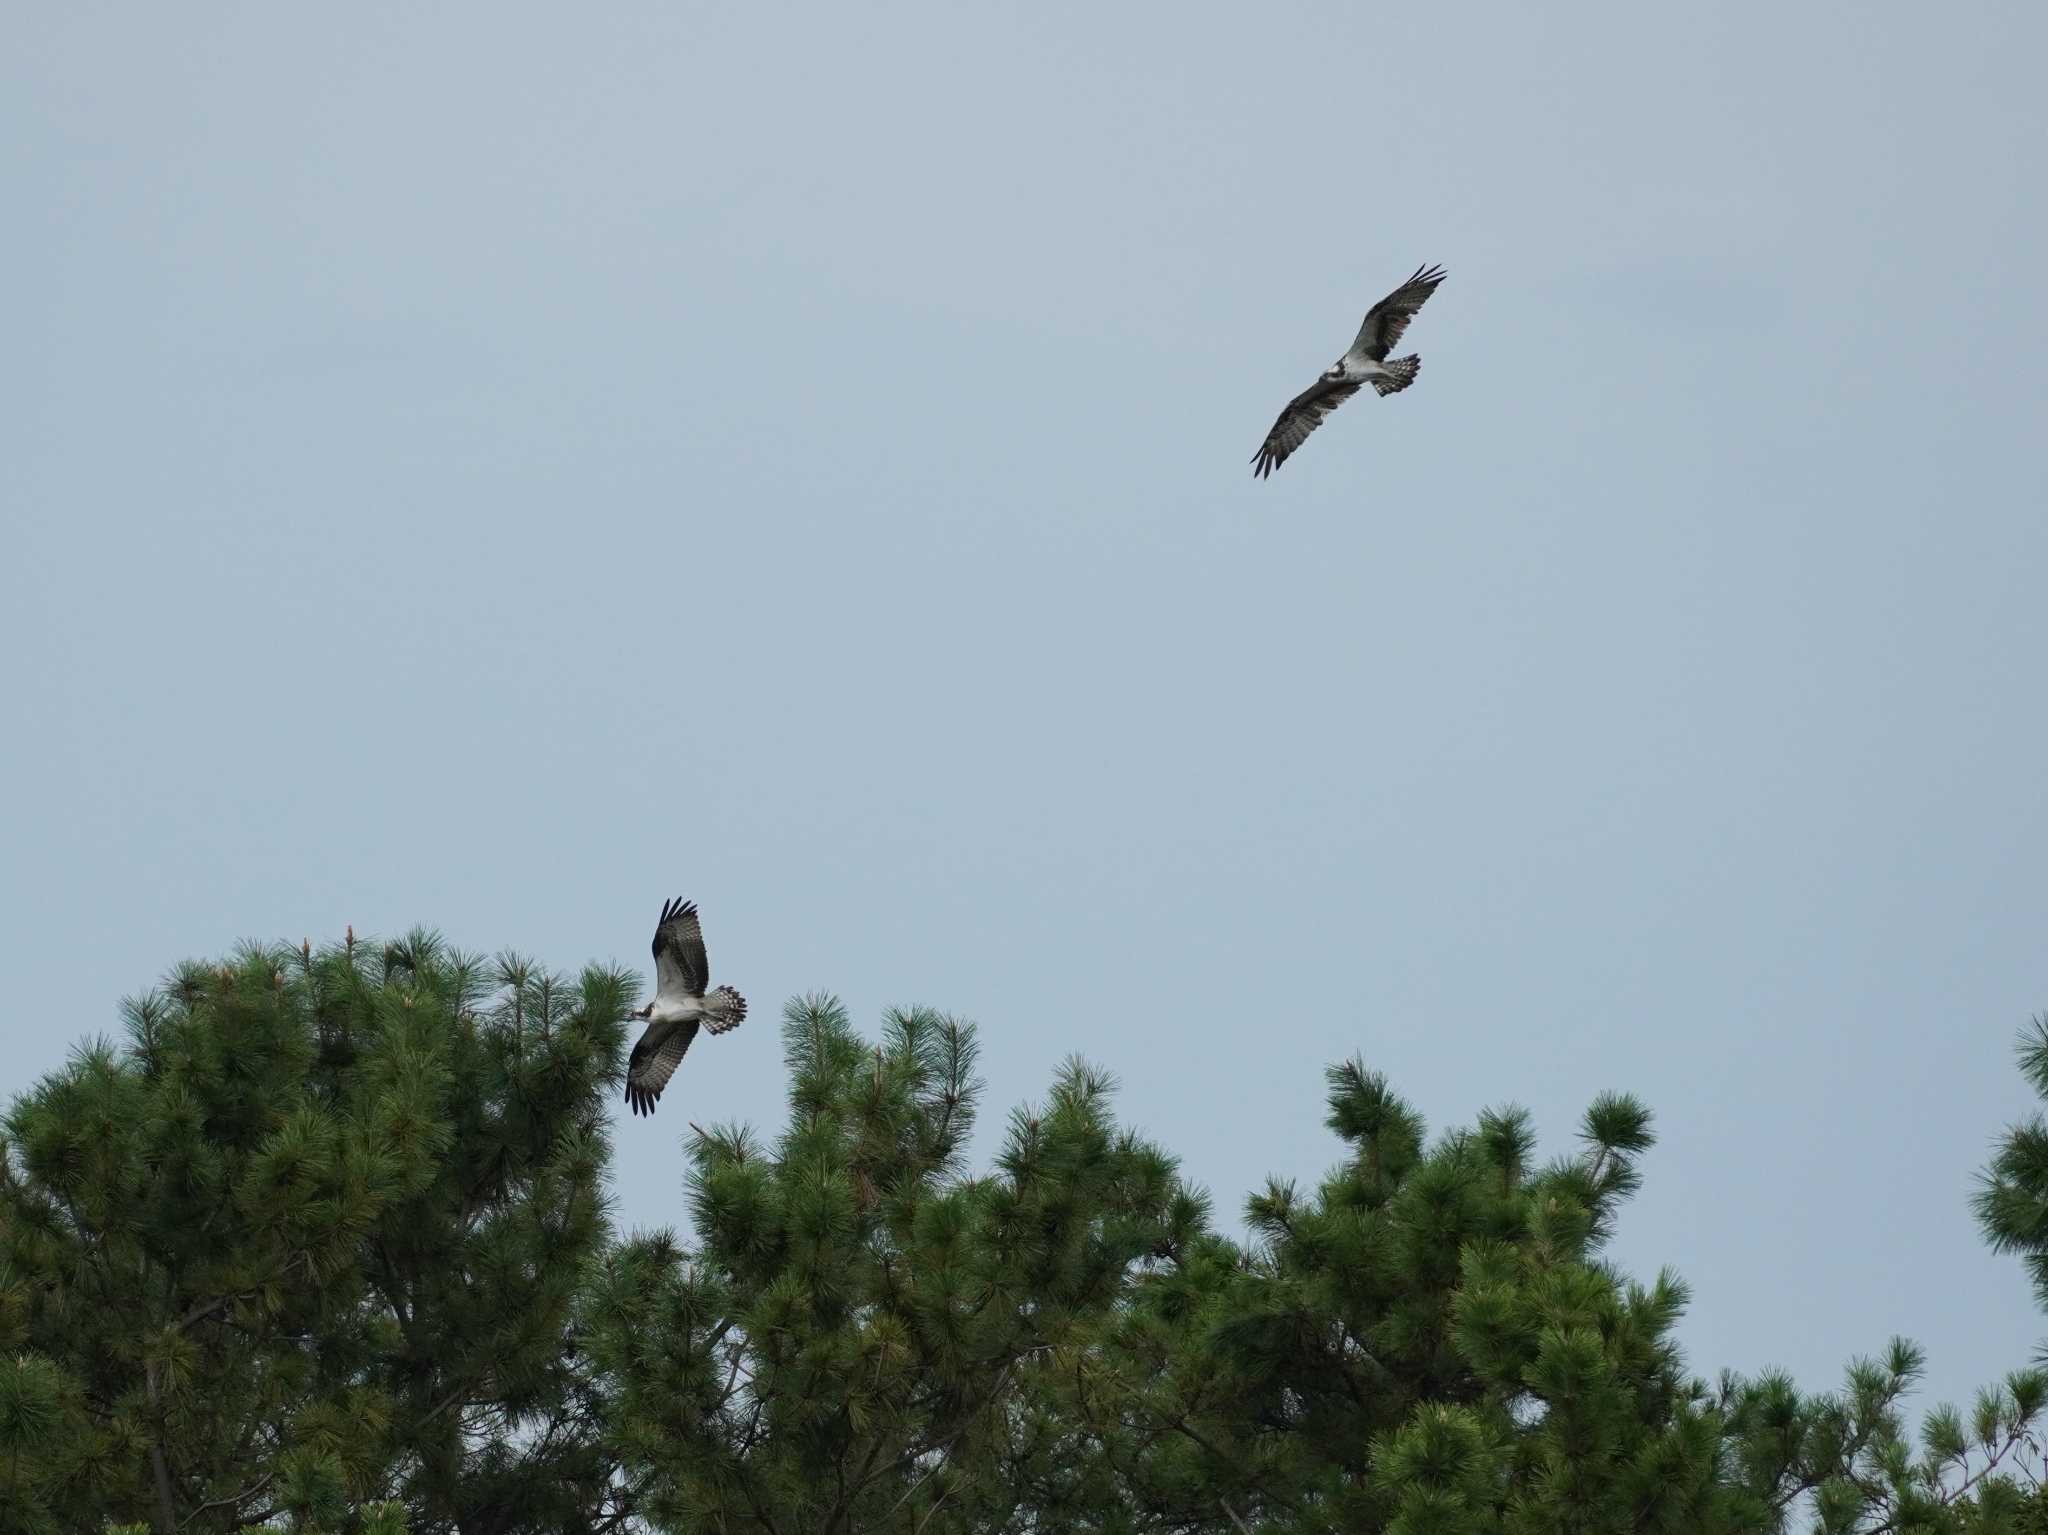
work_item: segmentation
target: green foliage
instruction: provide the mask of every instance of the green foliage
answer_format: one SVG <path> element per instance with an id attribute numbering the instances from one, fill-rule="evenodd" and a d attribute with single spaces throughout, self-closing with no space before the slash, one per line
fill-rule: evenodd
<path id="1" fill-rule="evenodd" d="M 1784 1375 L 1768 1374 L 1752 1381 L 1724 1378 L 1718 1400 L 1729 1452 L 1729 1502 L 1749 1528 L 1780 1529 L 1804 1507 L 1815 1531 L 2016 1531 L 2042 1472 L 2037 1435 L 2048 1379 L 2040 1371 L 2015 1371 L 2000 1386 L 1981 1392 L 1967 1423 L 1953 1407 L 1937 1406 L 1922 1420 L 1917 1450 L 1907 1432 L 1899 1406 L 1924 1368 L 1919 1349 L 1895 1338 L 1883 1359 L 1853 1361 L 1841 1392 L 1804 1397 Z"/>
<path id="2" fill-rule="evenodd" d="M 1669 1331 L 1684 1304 L 1684 1289 L 1669 1275 L 1647 1290 L 1623 1284 L 1595 1256 L 1650 1138 L 1647 1113 L 1629 1098 L 1603 1096 L 1587 1114 L 1584 1155 L 1537 1169 L 1528 1116 L 1508 1108 L 1428 1146 L 1421 1117 L 1358 1061 L 1330 1071 L 1328 1120 L 1348 1151 L 1312 1198 L 1277 1183 L 1248 1202 L 1249 1248 L 1205 1234 L 1141 1277 L 1067 1390 L 1065 1405 L 1129 1499 L 1116 1528 L 1155 1529 L 1584 1531 L 1672 1527 L 1713 1501 L 1717 1445 L 1703 1408 L 1681 1379 Z"/>
<path id="3" fill-rule="evenodd" d="M 97 1042 L 14 1104 L 0 1151 L 0 1459 L 0 1524 L 9 1529 L 85 1529 L 120 1520 L 187 1529 L 228 1529 L 270 1518 L 303 1529 L 467 1529 L 487 1507 L 523 1511 L 491 1528 L 573 1529 L 604 1505 L 612 1467 L 589 1433 L 588 1385 L 563 1357 L 562 1338 L 581 1276 L 605 1240 L 603 1083 L 614 1069 L 630 981 L 592 970 L 574 987 L 509 956 L 491 964 L 450 952 L 419 931 L 378 952 L 351 939 L 324 953 L 246 947 L 229 963 L 180 967 L 162 992 L 128 1005 L 126 1046 Z"/>
<path id="4" fill-rule="evenodd" d="M 514 955 L 478 961 L 419 931 L 387 947 L 241 951 L 227 964 L 185 966 L 129 1010 L 126 1043 L 96 1042 L 15 1102 L 0 1136 L 0 1530 L 293 1530 L 301 1532 L 902 1531 L 924 1535 L 1064 1530 L 1086 1535 L 1777 1535 L 2048 1535 L 2039 1434 L 2048 1370 L 2017 1370 L 1970 1405 L 1907 1416 L 1922 1357 L 1907 1341 L 1851 1365 L 1839 1391 L 1804 1394 L 1784 1375 L 1691 1377 L 1673 1339 L 1689 1296 L 1676 1274 L 1633 1281 L 1605 1253 L 1655 1141 L 1648 1109 L 1621 1093 L 1593 1097 L 1568 1154 L 1543 1161 L 1528 1113 L 1506 1106 L 1432 1139 L 1419 1113 L 1356 1059 L 1327 1073 L 1326 1118 L 1343 1155 L 1312 1191 L 1274 1179 L 1246 1202 L 1243 1239 L 1222 1234 L 1162 1149 L 1116 1124 L 1108 1075 L 1071 1059 L 1039 1105 L 1013 1110 L 986 1172 L 965 1162 L 980 1096 L 972 1026 L 928 1011 L 893 1012 L 873 1045 L 829 997 L 799 999 L 783 1021 L 790 1118 L 771 1142 L 742 1126 L 689 1127 L 688 1245 L 666 1230 L 614 1242 L 606 1220 L 606 1084 L 616 1079 L 632 979 L 593 969 L 572 984 Z M 2048 1122 L 2037 1116 L 2003 1140 L 1976 1200 L 1988 1236 L 2026 1259 L 2048 1302 Z M 2021 1066 L 2048 1099 L 2048 1020 L 2035 1020 Z"/>
<path id="5" fill-rule="evenodd" d="M 1527 1114 L 1504 1108 L 1428 1146 L 1421 1118 L 1357 1061 L 1331 1070 L 1328 1120 L 1348 1152 L 1312 1198 L 1276 1183 L 1249 1201 L 1250 1247 L 1198 1233 L 1134 1283 L 1086 1353 L 1049 1390 L 1072 1424 L 1064 1486 L 1092 1488 L 1086 1512 L 1047 1523 L 1102 1531 L 1505 1532 L 1509 1535 L 1777 1531 L 1805 1522 L 1828 1532 L 2007 1530 L 2026 1498 L 2004 1471 L 2028 1456 L 2047 1384 L 2021 1372 L 1982 1402 L 1971 1424 L 1938 1411 L 1919 1454 L 1905 1443 L 1897 1405 L 1921 1368 L 1917 1353 L 1901 1342 L 1881 1364 L 1857 1364 L 1843 1395 L 1803 1397 L 1782 1378 L 1724 1381 L 1718 1393 L 1686 1375 L 1671 1333 L 1688 1300 L 1682 1281 L 1666 1272 L 1647 1287 L 1625 1280 L 1599 1254 L 1654 1142 L 1647 1109 L 1625 1095 L 1600 1095 L 1586 1111 L 1577 1154 L 1538 1168 Z"/>
<path id="6" fill-rule="evenodd" d="M 2024 1260 L 2041 1304 L 2048 1308 L 2048 1120 L 2038 1113 L 2006 1131 L 1987 1170 L 1981 1175 L 1973 1206 L 1988 1239 L 1997 1250 L 2018 1253 Z M 2048 1101 L 2048 1014 L 2035 1017 L 2020 1039 L 2019 1058 L 2023 1074 L 2040 1098 Z"/>
<path id="7" fill-rule="evenodd" d="M 617 1430 L 648 1519 L 660 1529 L 783 1530 L 950 1529 L 962 1520 L 1007 1528 L 1017 1493 L 1007 1469 L 1024 1377 L 1071 1349 L 1081 1327 L 1118 1297 L 1131 1264 L 1168 1239 L 1180 1192 L 1167 1157 L 1113 1123 L 1108 1078 L 1078 1061 L 1067 1064 L 1042 1107 L 1014 1112 L 991 1176 L 967 1177 L 960 1158 L 979 1094 L 972 1026 L 925 1011 L 891 1013 L 879 1047 L 861 1041 L 834 1000 L 809 997 L 788 1008 L 783 1029 L 792 1119 L 772 1149 L 737 1127 L 695 1133 L 689 1199 L 701 1245 L 687 1252 L 666 1232 L 621 1247 L 595 1288 L 590 1308 L 592 1352 L 619 1387 Z"/>

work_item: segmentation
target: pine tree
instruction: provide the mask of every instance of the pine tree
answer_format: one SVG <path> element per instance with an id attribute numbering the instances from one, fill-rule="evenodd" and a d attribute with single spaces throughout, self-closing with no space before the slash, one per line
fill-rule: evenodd
<path id="1" fill-rule="evenodd" d="M 2030 1529 L 2032 1493 L 2043 1470 L 2037 1438 L 2041 1412 L 2048 1403 L 2048 1376 L 2037 1370 L 2014 1370 L 2000 1385 L 1980 1391 L 1967 1420 L 1952 1406 L 1938 1405 L 1921 1420 L 1916 1450 L 1901 1405 L 1923 1370 L 1921 1351 L 1903 1339 L 1893 1339 L 1883 1360 L 1855 1360 L 1841 1392 L 1803 1395 L 1780 1373 L 1750 1381 L 1725 1377 L 1716 1396 L 1727 1447 L 1729 1502 L 1750 1529 L 1778 1530 L 1802 1518 L 1817 1532 L 1925 1532 L 1929 1535 L 2018 1535 Z"/>
<path id="2" fill-rule="evenodd" d="M 961 1157 L 979 1093 L 972 1026 L 922 1010 L 890 1014 L 881 1046 L 866 1046 L 831 998 L 793 1002 L 783 1025 L 792 1119 L 772 1148 L 736 1126 L 694 1132 L 688 1185 L 697 1246 L 686 1248 L 666 1231 L 637 1239 L 616 1253 L 590 1305 L 592 1349 L 617 1385 L 616 1430 L 644 1514 L 660 1530 L 807 1532 L 1011 1528 L 1019 1491 L 1011 1470 L 1024 1383 L 1121 1294 L 1133 1264 L 1165 1240 L 1181 1196 L 1171 1162 L 1155 1147 L 1114 1125 L 1107 1077 L 1075 1060 L 1062 1071 L 1042 1109 L 1018 1109 L 990 1176 L 966 1176 Z"/>
<path id="3" fill-rule="evenodd" d="M 1980 1224 L 1995 1249 L 2019 1254 L 2023 1258 L 2041 1305 L 2048 1309 L 2048 1119 L 2037 1113 L 2004 1133 L 1988 1169 L 1982 1174 L 1974 1203 Z M 2048 1102 L 2048 1014 L 2035 1017 L 2020 1038 L 2018 1053 L 2022 1073 L 2039 1097 Z"/>
<path id="4" fill-rule="evenodd" d="M 1687 1300 L 1683 1283 L 1667 1272 L 1646 1287 L 1629 1281 L 1599 1256 L 1653 1142 L 1648 1111 L 1627 1096 L 1603 1095 L 1587 1110 L 1578 1153 L 1536 1166 L 1534 1128 L 1521 1110 L 1497 1111 L 1428 1145 L 1420 1116 L 1357 1061 L 1330 1072 L 1329 1121 L 1348 1151 L 1312 1198 L 1276 1183 L 1249 1201 L 1250 1246 L 1207 1235 L 1178 1242 L 1068 1371 L 1039 1382 L 1058 1396 L 1042 1414 L 1073 1426 L 1058 1465 L 1043 1464 L 1029 1496 L 1065 1529 L 1112 1531 L 1511 1533 L 1780 1531 L 1804 1521 L 1827 1531 L 2012 1529 L 2022 1498 L 1997 1468 L 2030 1438 L 2048 1389 L 2039 1373 L 2019 1372 L 1981 1398 L 1969 1425 L 1948 1408 L 1929 1415 L 1918 1453 L 1907 1442 L 1897 1405 L 1920 1371 L 1918 1353 L 1896 1342 L 1885 1362 L 1854 1365 L 1846 1393 L 1802 1396 L 1784 1378 L 1724 1379 L 1717 1391 L 1685 1374 L 1671 1331 Z"/>
<path id="5" fill-rule="evenodd" d="M 232 1529 L 273 1517 L 304 1527 L 473 1531 L 593 1529 L 612 1497 L 613 1464 L 589 1430 L 596 1387 L 563 1347 L 577 1285 L 605 1239 L 603 1083 L 616 1066 L 631 979 L 592 969 L 574 987 L 511 955 L 486 964 L 419 932 L 381 950 L 350 938 L 326 953 L 246 947 L 227 964 L 182 966 L 163 991 L 127 1005 L 127 1043 L 96 1042 L 13 1106 L 0 1156 L 0 1525 L 11 1530 L 80 1530 L 124 1519 L 162 1530 Z"/>
<path id="6" fill-rule="evenodd" d="M 1679 1381 L 1668 1331 L 1685 1300 L 1670 1275 L 1647 1290 L 1625 1285 L 1591 1261 L 1650 1141 L 1646 1113 L 1627 1098 L 1601 1099 L 1587 1117 L 1588 1154 L 1538 1170 L 1528 1117 L 1510 1110 L 1428 1147 L 1419 1115 L 1355 1061 L 1331 1071 L 1328 1120 L 1350 1152 L 1312 1198 L 1276 1182 L 1248 1203 L 1251 1247 L 1204 1235 L 1140 1280 L 1112 1330 L 1066 1384 L 1070 1416 L 1084 1426 L 1092 1455 L 1125 1490 L 1127 1508 L 1091 1528 L 1453 1531 L 1511 1528 L 1530 1531 L 1654 1527 L 1658 1511 L 1691 1507 L 1713 1497 L 1715 1437 Z"/>
<path id="7" fill-rule="evenodd" d="M 1222 1236 L 1163 1150 L 1115 1123 L 1107 1074 L 1070 1060 L 1040 1107 L 1015 1111 L 990 1172 L 964 1164 L 979 1096 L 972 1026 L 924 1010 L 889 1014 L 880 1046 L 865 1043 L 830 998 L 800 999 L 784 1017 L 791 1118 L 772 1145 L 742 1127 L 691 1128 L 686 1185 L 693 1243 L 663 1231 L 613 1244 L 605 1218 L 605 1084 L 616 1077 L 632 978 L 592 968 L 573 985 L 511 954 L 485 963 L 419 932 L 392 946 L 241 950 L 228 964 L 187 966 L 128 1010 L 126 1043 L 96 1042 L 14 1104 L 0 1139 L 0 1529 L 448 1531 L 907 1531 L 919 1535 L 1067 1530 L 1104 1535 L 1824 1531 L 1832 1535 L 2045 1535 L 2038 1433 L 2048 1373 L 2016 1370 L 1963 1414 L 1940 1406 L 1908 1428 L 1920 1354 L 1900 1339 L 1831 1392 L 1804 1394 L 1785 1376 L 1692 1378 L 1672 1338 L 1687 1295 L 1674 1274 L 1634 1283 L 1603 1255 L 1653 1141 L 1648 1111 L 1621 1094 L 1595 1098 L 1572 1153 L 1539 1164 L 1529 1116 L 1507 1108 L 1430 1140 L 1416 1111 L 1356 1060 L 1329 1073 L 1327 1115 L 1344 1157 L 1311 1194 L 1277 1181 L 1247 1202 L 1248 1241 Z M 2048 1121 L 2013 1128 L 1980 1188 L 1978 1211 L 1993 1242 L 2024 1254 L 2048 1302 Z M 2048 1099 L 2048 1020 L 2035 1020 L 2021 1064 Z"/>

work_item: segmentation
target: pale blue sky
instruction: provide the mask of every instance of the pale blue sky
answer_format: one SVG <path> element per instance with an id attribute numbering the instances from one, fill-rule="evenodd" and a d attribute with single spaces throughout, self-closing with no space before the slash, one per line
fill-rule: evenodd
<path id="1" fill-rule="evenodd" d="M 2048 994 L 2048 476 L 2041 8 L 1957 6 L 410 6 L 17 6 L 0 49 L 0 600 L 8 1010 L 0 1085 L 21 1089 L 182 955 L 432 922 L 464 946 L 638 962 L 665 895 L 701 901 L 715 970 L 754 1001 L 749 1026 L 694 1050 L 654 1118 L 618 1126 L 621 1220 L 679 1221 L 684 1120 L 781 1118 L 778 1009 L 796 991 L 835 989 L 869 1027 L 889 1003 L 932 1003 L 981 1022 L 994 1125 L 1077 1050 L 1121 1075 L 1125 1114 L 1179 1152 L 1228 1220 L 1268 1172 L 1312 1180 L 1336 1155 L 1321 1121 L 1322 1067 L 1359 1050 L 1440 1127 L 1517 1099 L 1559 1150 L 1597 1088 L 1641 1093 L 1663 1135 L 1617 1251 L 1640 1274 L 1673 1263 L 1697 1290 L 1685 1336 L 1695 1368 L 1786 1366 L 1813 1387 L 1899 1330 L 1929 1345 L 1935 1389 L 1953 1397 L 2028 1357 L 2043 1327 L 2017 1264 L 1982 1249 L 1965 1202 L 1994 1133 L 2027 1105 L 2009 1045 Z M 1247 463 L 1277 409 L 1343 349 L 1366 305 L 1428 260 L 1451 274 L 1407 338 L 1426 366 L 1409 393 L 1347 405 L 1268 483 Z"/>

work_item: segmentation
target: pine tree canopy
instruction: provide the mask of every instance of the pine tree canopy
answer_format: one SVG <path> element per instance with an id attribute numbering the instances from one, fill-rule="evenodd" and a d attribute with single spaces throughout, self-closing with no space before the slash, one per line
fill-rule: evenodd
<path id="1" fill-rule="evenodd" d="M 789 1113 L 771 1135 L 740 1124 L 691 1125 L 677 1159 L 680 1229 L 619 1237 L 607 1214 L 608 1131 L 636 979 L 594 967 L 572 981 L 510 953 L 484 961 L 418 930 L 395 944 L 240 950 L 225 962 L 185 965 L 127 1010 L 125 1040 L 93 1042 L 13 1101 L 0 1145 L 0 1531 L 667 1532 L 1164 1535 L 1601 1535 L 1812 1531 L 1892 1535 L 2048 1534 L 2039 1430 L 2048 1374 L 2019 1367 L 1964 1410 L 1909 1410 L 1921 1355 L 1898 1339 L 1817 1394 L 1780 1375 L 1701 1377 L 1674 1342 L 1688 1292 L 1676 1273 L 1630 1278 L 1605 1253 L 1656 1145 L 1650 1111 L 1630 1096 L 1592 1090 L 1574 1140 L 1546 1159 L 1530 1116 L 1509 1106 L 1432 1136 L 1417 1110 L 1358 1059 L 1333 1066 L 1320 1094 L 1337 1161 L 1313 1189 L 1265 1179 L 1236 1222 L 1219 1222 L 1164 1148 L 1117 1122 L 1109 1073 L 1074 1059 L 992 1136 L 974 1137 L 983 1096 L 972 1024 L 927 1010 L 892 1011 L 871 1041 L 824 995 L 792 1001 L 781 1025 Z M 1983 1178 L 1976 1208 L 1992 1243 L 2021 1254 L 2048 1295 L 2048 1124 L 2012 1127 Z M 2035 1022 L 2021 1067 L 2048 1099 L 2048 1020 Z"/>
<path id="2" fill-rule="evenodd" d="M 592 1388 L 564 1347 L 577 1289 L 605 1246 L 606 1084 L 615 1071 L 632 980 L 593 969 L 571 984 L 512 955 L 481 962 L 418 932 L 384 949 L 349 941 L 323 953 L 248 947 L 223 964 L 183 966 L 162 992 L 128 1006 L 125 1044 L 95 1043 L 12 1106 L 0 1168 L 0 1341 L 13 1364 L 0 1378 L 0 1529 L 74 1531 L 127 1520 L 162 1529 L 235 1529 L 267 1520 L 299 1527 L 389 1529 L 409 1509 L 415 1529 L 592 1528 L 615 1469 L 594 1437 Z"/>

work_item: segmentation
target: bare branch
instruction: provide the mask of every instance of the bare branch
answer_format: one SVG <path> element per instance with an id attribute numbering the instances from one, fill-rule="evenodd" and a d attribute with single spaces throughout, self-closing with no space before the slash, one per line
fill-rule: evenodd
<path id="1" fill-rule="evenodd" d="M 271 1471 L 248 1486 L 227 1497 L 210 1501 L 199 1506 L 178 1525 L 181 1529 L 211 1510 L 219 1508 L 235 1508 L 260 1493 L 275 1479 L 276 1471 Z"/>

